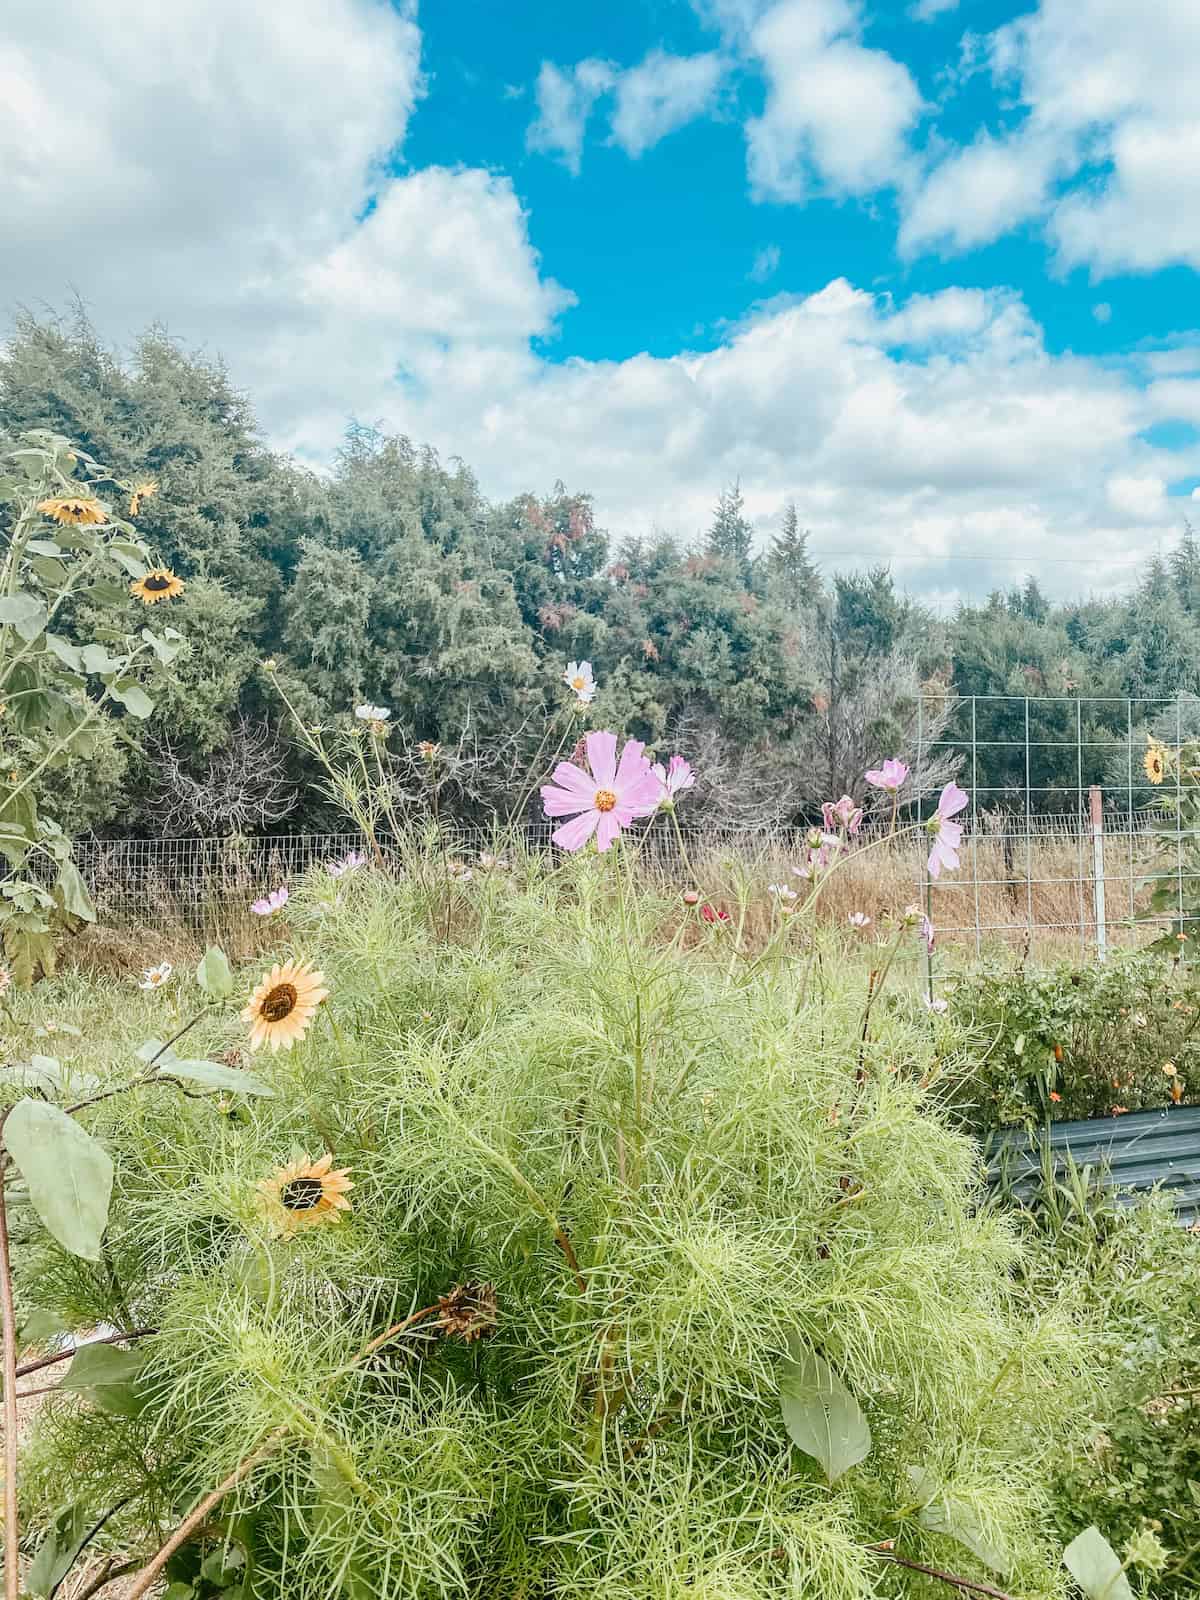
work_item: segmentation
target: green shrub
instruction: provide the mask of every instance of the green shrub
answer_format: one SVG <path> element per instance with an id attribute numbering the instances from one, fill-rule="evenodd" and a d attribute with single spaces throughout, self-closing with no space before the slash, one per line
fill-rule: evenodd
<path id="1" fill-rule="evenodd" d="M 302 1044 L 254 1063 L 275 1097 L 186 1095 L 166 1080 L 99 1103 L 83 1116 L 115 1160 L 115 1187 L 103 1259 L 89 1264 L 25 1226 L 17 1252 L 22 1309 L 81 1330 L 102 1322 L 152 1326 L 135 1379 L 47 1401 L 23 1470 L 24 1515 L 43 1528 L 70 1496 L 90 1523 L 115 1506 L 97 1546 L 144 1560 L 190 1506 L 232 1474 L 244 1473 L 173 1560 L 171 1596 L 530 1596 L 650 1600 L 945 1592 L 881 1551 L 1003 1585 L 1028 1600 L 1061 1592 L 1060 1547 L 1049 1487 L 1056 1464 L 1077 1451 L 1100 1392 L 1074 1282 L 1029 1296 L 1015 1224 L 978 1206 L 979 1151 L 944 1123 L 920 1086 L 935 1068 L 929 1022 L 880 1007 L 865 1029 L 859 981 L 839 987 L 831 959 L 814 995 L 799 964 L 731 965 L 721 928 L 692 952 L 671 943 L 665 906 L 621 892 L 613 861 L 590 856 L 545 877 L 536 866 L 431 889 L 430 858 L 415 859 L 399 884 L 373 874 L 310 883 L 288 906 L 302 948 L 323 968 L 332 994 Z M 791 1443 L 781 1404 L 819 1351 L 856 1432 L 869 1423 L 870 1451 L 830 1485 L 818 1461 Z M 353 1209 L 343 1222 L 277 1238 L 259 1183 L 288 1163 L 326 1151 L 351 1174 Z M 217 1017 L 194 1032 L 211 1055 L 245 1033 Z M 81 1060 L 119 1083 L 126 1065 Z"/>
<path id="2" fill-rule="evenodd" d="M 1030 1249 L 1020 1269 L 1033 1307 L 1072 1284 L 1081 1322 L 1091 1328 L 1103 1354 L 1101 1387 L 1094 1402 L 1089 1433 L 1066 1449 L 1054 1472 L 1053 1512 L 1064 1541 L 1091 1522 L 1100 1526 L 1118 1549 L 1148 1526 L 1158 1535 L 1169 1553 L 1166 1569 L 1154 1586 L 1155 1594 L 1189 1596 L 1200 1592 L 1200 1237 L 1181 1227 L 1165 1197 L 1131 1206 L 1096 1191 L 1076 1199 L 1065 1185 L 1057 1208 L 1043 1207 L 1031 1215 Z"/>
<path id="3" fill-rule="evenodd" d="M 1081 966 L 1063 962 L 1049 969 L 996 961 L 948 976 L 945 1037 L 959 1053 L 959 1068 L 952 1074 L 955 1104 L 979 1132 L 1010 1124 L 1040 1125 L 1049 1120 L 1098 1117 L 1195 1098 L 1200 1078 L 1195 1054 L 1200 1042 L 1200 1000 L 1191 971 L 1157 953 L 1115 953 L 1106 963 Z"/>

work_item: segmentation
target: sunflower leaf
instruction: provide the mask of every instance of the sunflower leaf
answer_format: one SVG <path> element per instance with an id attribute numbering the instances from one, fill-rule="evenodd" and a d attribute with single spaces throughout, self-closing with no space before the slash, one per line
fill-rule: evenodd
<path id="1" fill-rule="evenodd" d="M 1133 1593 L 1119 1557 L 1094 1524 L 1082 1532 L 1063 1550 L 1063 1563 L 1089 1600 L 1133 1600 Z"/>
<path id="2" fill-rule="evenodd" d="M 83 1394 L 102 1409 L 121 1416 L 137 1416 L 144 1407 L 146 1397 L 137 1391 L 136 1382 L 146 1358 L 137 1350 L 123 1350 L 114 1345 L 93 1342 L 81 1345 L 77 1350 L 61 1383 L 62 1389 Z"/>
<path id="3" fill-rule="evenodd" d="M 983 1564 L 1003 1576 L 1011 1567 L 1011 1555 L 1002 1541 L 990 1537 L 976 1509 L 966 1500 L 942 1490 L 933 1476 L 923 1468 L 909 1467 L 906 1472 L 913 1490 L 921 1504 L 918 1520 L 921 1526 L 932 1532 L 943 1534 L 970 1550 Z"/>
<path id="4" fill-rule="evenodd" d="M 82 661 L 80 650 L 66 639 L 56 634 L 47 633 L 45 640 L 46 648 L 65 666 L 73 672 L 80 672 Z"/>
<path id="5" fill-rule="evenodd" d="M 63 909 L 68 916 L 93 924 L 96 920 L 96 911 L 87 887 L 77 867 L 69 860 L 62 860 L 55 889 L 61 900 Z"/>
<path id="6" fill-rule="evenodd" d="M 795 1446 L 820 1462 L 831 1485 L 851 1467 L 865 1459 L 873 1446 L 869 1425 L 855 1399 L 839 1378 L 821 1357 L 793 1339 L 790 1344 L 791 1358 L 786 1364 L 780 1384 L 781 1408 L 785 1427 Z"/>
<path id="7" fill-rule="evenodd" d="M 233 994 L 234 982 L 228 959 L 222 949 L 217 946 L 209 946 L 197 967 L 196 979 L 200 988 L 217 999 L 227 999 Z"/>
<path id="8" fill-rule="evenodd" d="M 123 705 L 134 716 L 140 719 L 148 718 L 154 712 L 154 703 L 141 686 L 133 680 L 121 679 L 109 685 L 109 692 L 114 699 Z"/>
<path id="9" fill-rule="evenodd" d="M 183 1060 L 173 1059 L 163 1063 L 159 1070 L 162 1075 L 197 1083 L 212 1088 L 268 1097 L 273 1097 L 275 1092 L 270 1086 L 251 1073 L 202 1059 Z"/>
<path id="10" fill-rule="evenodd" d="M 0 624 L 11 625 L 23 641 L 29 642 L 36 638 L 44 626 L 48 614 L 42 601 L 31 595 L 20 592 L 12 596 L 0 598 Z"/>
<path id="11" fill-rule="evenodd" d="M 83 1546 L 93 1519 L 86 1502 L 79 1501 L 66 1506 L 57 1513 L 35 1555 L 27 1576 L 27 1593 L 35 1598 L 51 1596 L 70 1569 Z"/>
<path id="12" fill-rule="evenodd" d="M 113 1179 L 113 1162 L 100 1144 L 59 1107 L 30 1099 L 22 1099 L 11 1109 L 4 1127 L 4 1140 L 9 1153 L 28 1185 L 31 1203 L 50 1233 L 65 1249 L 88 1260 L 100 1260 L 100 1243 L 107 1222 Z"/>

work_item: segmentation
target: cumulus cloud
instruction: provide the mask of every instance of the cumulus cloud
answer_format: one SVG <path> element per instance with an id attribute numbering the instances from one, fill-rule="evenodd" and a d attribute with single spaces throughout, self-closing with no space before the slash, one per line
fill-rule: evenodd
<path id="1" fill-rule="evenodd" d="M 673 131 L 707 112 L 712 106 L 728 64 L 717 51 L 688 56 L 677 56 L 655 49 L 638 65 L 621 74 L 616 84 L 616 103 L 611 125 L 613 140 L 631 156 L 638 156 Z"/>
<path id="2" fill-rule="evenodd" d="M 957 9 L 960 0 L 916 0 L 909 8 L 909 16 L 914 20 L 920 22 L 931 22 L 943 14 Z"/>
<path id="3" fill-rule="evenodd" d="M 1200 267 L 1200 109 L 1197 104 L 1195 63 L 1200 57 L 1200 9 L 1190 0 L 1160 0 L 1154 5 L 1113 4 L 1113 0 L 1042 0 L 1036 10 L 995 31 L 988 41 L 988 65 L 1002 89 L 1014 88 L 1025 119 L 999 138 L 982 131 L 972 144 L 933 163 L 922 182 L 911 185 L 902 237 L 908 250 L 931 245 L 964 249 L 986 242 L 1033 216 L 1043 219 L 1062 266 L 1089 265 L 1095 277 L 1123 271 L 1149 271 L 1174 262 Z"/>
<path id="4" fill-rule="evenodd" d="M 862 194 L 895 181 L 904 163 L 907 135 L 920 113 L 922 100 L 907 67 L 883 51 L 866 48 L 861 41 L 861 17 L 849 0 L 780 0 L 753 22 L 746 40 L 746 51 L 759 62 L 767 83 L 765 109 L 746 123 L 748 173 L 753 194 L 759 199 L 799 201 L 814 184 L 835 194 Z"/>
<path id="5" fill-rule="evenodd" d="M 59 300 L 78 284 L 104 336 L 122 342 L 154 318 L 226 355 L 234 378 L 248 388 L 274 444 L 327 461 L 352 416 L 375 421 L 467 458 L 493 496 L 548 486 L 557 476 L 596 493 L 600 520 L 617 534 L 669 528 L 688 538 L 705 525 L 720 487 L 740 476 L 753 519 L 765 534 L 792 499 L 817 548 L 924 557 L 921 585 L 948 594 L 962 578 L 955 551 L 1027 554 L 1030 568 L 1044 549 L 1086 560 L 1088 582 L 1126 579 L 1129 544 L 1174 531 L 1169 483 L 1200 474 L 1196 451 L 1166 451 L 1146 441 L 1153 422 L 1200 418 L 1200 339 L 1142 359 L 1135 370 L 1050 352 L 1018 295 L 963 288 L 893 302 L 838 279 L 809 296 L 775 296 L 707 349 L 616 361 L 546 358 L 539 350 L 573 297 L 550 277 L 530 242 L 527 217 L 509 179 L 492 171 L 433 167 L 397 176 L 389 165 L 422 89 L 414 19 L 373 0 L 289 0 L 286 30 L 237 0 L 107 0 L 125 24 L 111 42 L 89 29 L 90 0 L 59 0 L 53 25 L 33 0 L 17 0 L 20 27 L 0 69 L 0 203 L 11 222 L 0 258 L 0 301 Z M 76 84 L 61 117 L 45 118 L 42 81 Z M 1011 566 L 971 565 L 972 582 L 1008 579 Z"/>
<path id="6" fill-rule="evenodd" d="M 537 117 L 526 131 L 526 148 L 544 153 L 560 160 L 576 176 L 581 170 L 583 144 L 588 123 L 595 103 L 616 82 L 616 68 L 610 63 L 592 57 L 564 69 L 548 61 L 542 63 L 536 86 Z"/>

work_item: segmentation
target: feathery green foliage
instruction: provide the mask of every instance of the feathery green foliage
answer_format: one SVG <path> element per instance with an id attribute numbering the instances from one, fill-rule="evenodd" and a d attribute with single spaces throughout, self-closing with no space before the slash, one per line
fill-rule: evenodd
<path id="1" fill-rule="evenodd" d="M 893 1538 L 897 1554 L 996 1582 L 995 1574 L 929 1514 L 914 1469 L 1003 1561 L 1006 1587 L 1029 1597 L 1058 1592 L 1047 1490 L 1052 1465 L 1079 1435 L 1095 1385 L 1091 1344 L 1072 1299 L 1047 1292 L 1033 1311 L 1011 1278 L 1023 1255 L 1011 1225 L 977 1209 L 979 1154 L 942 1121 L 922 1084 L 933 1054 L 927 1022 L 881 1008 L 860 1061 L 861 991 L 833 978 L 806 1004 L 793 969 L 729 973 L 721 939 L 682 952 L 665 905 L 626 891 L 618 858 L 579 857 L 551 875 L 534 859 L 454 885 L 414 846 L 400 882 L 373 873 L 309 882 L 289 907 L 300 950 L 322 966 L 332 993 L 303 1044 L 253 1063 L 276 1097 L 193 1098 L 158 1084 L 100 1103 L 83 1116 L 116 1165 L 105 1259 L 97 1266 L 66 1255 L 33 1228 L 18 1246 L 21 1305 L 81 1330 L 99 1323 L 152 1325 L 129 1416 L 71 1397 L 46 1403 L 24 1473 L 25 1512 L 45 1524 L 71 1489 L 98 1516 L 122 1501 L 101 1542 L 147 1555 L 184 1512 L 279 1428 L 286 1436 L 226 1499 L 172 1573 L 226 1563 L 235 1596 L 542 1595 L 592 1597 L 926 1594 L 928 1581 L 870 1547 Z M 781 1412 L 780 1381 L 797 1346 L 819 1353 L 862 1410 L 874 1443 L 830 1488 L 820 1465 L 791 1445 Z M 273 1238 L 258 1184 L 292 1159 L 326 1151 L 351 1172 L 353 1211 L 341 1225 Z M 464 1343 L 430 1315 L 359 1360 L 371 1340 L 462 1284 L 495 1286 L 498 1324 L 488 1337 Z M 229 1046 L 241 1029 L 213 1014 L 196 1029 L 197 1049 Z M 78 1065 L 123 1079 L 129 1063 L 104 1066 L 81 1045 Z M 435 942 L 450 894 L 455 940 Z"/>

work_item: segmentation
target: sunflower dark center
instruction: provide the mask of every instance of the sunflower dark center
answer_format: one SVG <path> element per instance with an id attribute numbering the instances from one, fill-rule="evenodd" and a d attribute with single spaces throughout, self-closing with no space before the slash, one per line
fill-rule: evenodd
<path id="1" fill-rule="evenodd" d="M 169 588 L 171 580 L 166 576 L 159 574 L 152 574 L 144 580 L 145 589 L 155 592 L 160 592 Z"/>
<path id="2" fill-rule="evenodd" d="M 261 1015 L 267 1022 L 278 1022 L 284 1020 L 296 1006 L 298 996 L 295 987 L 288 982 L 275 986 L 266 996 L 261 1007 Z"/>
<path id="3" fill-rule="evenodd" d="M 321 1179 L 306 1175 L 292 1180 L 281 1188 L 280 1199 L 284 1207 L 293 1211 L 304 1211 L 314 1208 L 323 1196 L 323 1185 Z"/>

